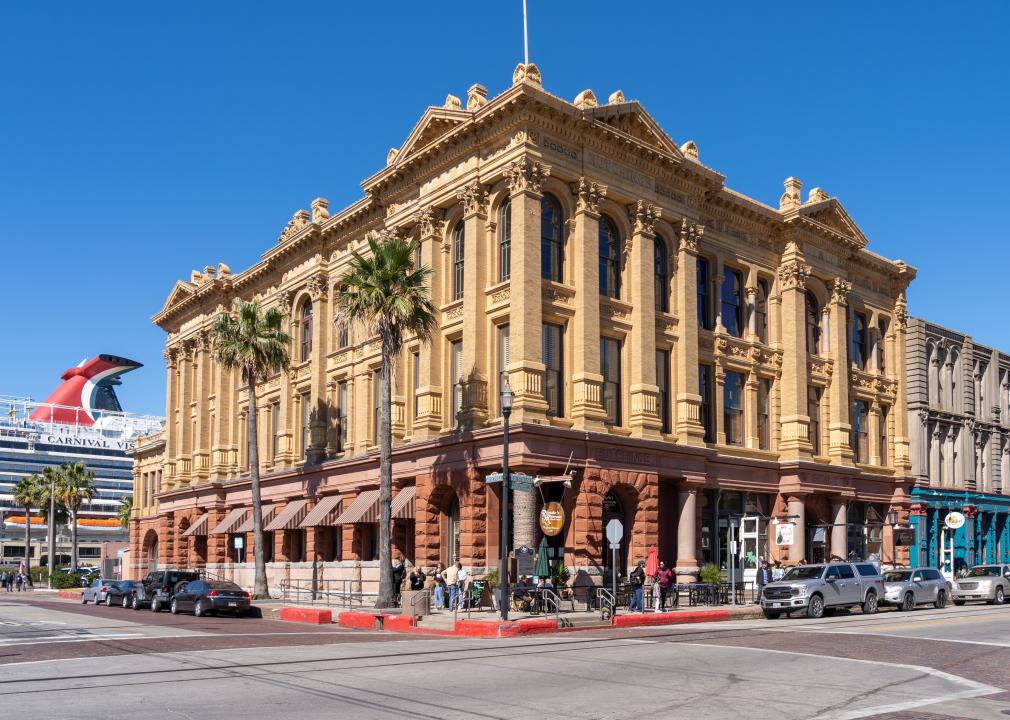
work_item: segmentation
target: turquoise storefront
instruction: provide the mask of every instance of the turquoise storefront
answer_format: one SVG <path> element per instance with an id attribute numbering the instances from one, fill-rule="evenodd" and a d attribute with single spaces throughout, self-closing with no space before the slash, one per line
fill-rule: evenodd
<path id="1" fill-rule="evenodd" d="M 911 524 L 915 531 L 915 546 L 909 554 L 911 567 L 938 567 L 946 573 L 957 572 L 962 568 L 985 563 L 1010 562 L 1010 496 L 987 494 L 961 490 L 915 487 L 912 491 Z M 955 530 L 948 529 L 944 522 L 947 514 L 954 511 L 962 513 L 965 517 L 964 525 Z"/>

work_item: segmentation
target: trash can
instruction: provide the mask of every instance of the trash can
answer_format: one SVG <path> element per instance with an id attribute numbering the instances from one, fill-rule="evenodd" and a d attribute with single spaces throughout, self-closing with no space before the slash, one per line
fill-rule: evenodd
<path id="1" fill-rule="evenodd" d="M 431 614 L 431 596 L 429 590 L 411 591 L 406 590 L 401 592 L 401 609 L 403 614 L 417 616 L 426 616 Z"/>

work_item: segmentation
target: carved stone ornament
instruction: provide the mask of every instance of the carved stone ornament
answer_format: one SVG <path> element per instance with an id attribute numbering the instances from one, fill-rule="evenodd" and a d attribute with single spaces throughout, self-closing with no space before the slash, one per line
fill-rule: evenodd
<path id="1" fill-rule="evenodd" d="M 513 74 L 513 86 L 524 82 L 536 86 L 542 86 L 542 79 L 541 74 L 537 66 L 532 63 L 527 64 L 519 63 L 516 67 Z"/>
<path id="2" fill-rule="evenodd" d="M 506 287 L 496 292 L 492 293 L 491 298 L 492 303 L 495 304 L 503 303 L 509 301 L 510 297 L 510 288 Z"/>
<path id="3" fill-rule="evenodd" d="M 830 303 L 840 305 L 847 305 L 847 300 L 852 291 L 852 283 L 841 278 L 834 278 L 828 283 L 831 294 Z"/>
<path id="4" fill-rule="evenodd" d="M 693 254 L 697 254 L 701 237 L 704 235 L 704 226 L 699 224 L 693 223 L 685 218 L 682 221 L 679 234 L 680 249 Z"/>
<path id="5" fill-rule="evenodd" d="M 550 174 L 552 168 L 537 161 L 532 161 L 524 157 L 510 164 L 506 169 L 506 173 L 511 195 L 526 191 L 538 194 L 541 192 L 543 182 Z"/>
<path id="6" fill-rule="evenodd" d="M 292 218 L 287 224 L 279 237 L 279 242 L 282 242 L 292 236 L 310 223 L 310 215 L 308 211 L 301 209 L 293 214 Z"/>
<path id="7" fill-rule="evenodd" d="M 594 181 L 590 181 L 583 177 L 578 182 L 572 184 L 572 190 L 577 199 L 578 211 L 583 212 L 589 212 L 595 214 L 599 212 L 599 204 L 602 199 L 607 193 L 607 187 Z"/>
<path id="8" fill-rule="evenodd" d="M 311 218 L 313 223 L 320 223 L 330 218 L 330 214 L 328 210 L 328 201 L 326 198 L 318 197 L 311 202 Z"/>
<path id="9" fill-rule="evenodd" d="M 194 338 L 195 347 L 197 351 L 202 352 L 210 351 L 212 347 L 212 340 L 209 330 L 200 330 Z"/>
<path id="10" fill-rule="evenodd" d="M 420 210 L 415 214 L 415 219 L 419 227 L 421 238 L 437 237 L 441 234 L 444 211 L 438 208 L 428 207 Z"/>
<path id="11" fill-rule="evenodd" d="M 803 264 L 796 260 L 789 260 L 778 268 L 778 273 L 779 281 L 783 290 L 797 289 L 801 290 L 805 289 L 805 283 L 811 272 L 810 266 Z"/>
<path id="12" fill-rule="evenodd" d="M 907 328 L 908 312 L 906 300 L 904 291 L 900 291 L 894 307 L 894 317 L 896 328 L 901 331 L 903 331 Z"/>
<path id="13" fill-rule="evenodd" d="M 488 198 L 487 190 L 478 181 L 474 181 L 466 186 L 457 193 L 457 198 L 463 205 L 465 217 L 478 214 L 485 215 Z"/>
<path id="14" fill-rule="evenodd" d="M 317 301 L 323 298 L 326 293 L 328 284 L 326 274 L 322 273 L 318 273 L 309 279 L 307 285 L 307 289 L 313 301 Z"/>
<path id="15" fill-rule="evenodd" d="M 280 291 L 277 296 L 278 304 L 278 309 L 286 316 L 290 315 L 292 307 L 293 295 L 294 295 L 292 291 Z"/>
<path id="16" fill-rule="evenodd" d="M 628 206 L 628 214 L 633 226 L 633 232 L 636 234 L 643 234 L 650 235 L 654 234 L 655 223 L 661 216 L 661 209 L 654 205 L 642 200 L 633 203 Z"/>
<path id="17" fill-rule="evenodd" d="M 164 348 L 162 355 L 163 354 L 167 367 L 174 367 L 177 361 L 179 354 L 179 348 L 175 346 Z"/>

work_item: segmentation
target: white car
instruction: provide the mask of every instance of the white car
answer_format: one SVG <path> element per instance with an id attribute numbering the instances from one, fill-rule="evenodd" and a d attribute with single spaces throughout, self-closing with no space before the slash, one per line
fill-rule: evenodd
<path id="1" fill-rule="evenodd" d="M 953 586 L 952 599 L 955 605 L 964 605 L 966 601 L 982 600 L 990 604 L 1001 605 L 1010 594 L 1010 565 L 979 565 L 969 569 L 966 574 L 956 579 Z"/>
<path id="2" fill-rule="evenodd" d="M 102 578 L 97 578 L 83 589 L 81 597 L 82 604 L 86 604 L 90 601 L 99 604 L 106 602 L 109 590 L 116 581 Z"/>

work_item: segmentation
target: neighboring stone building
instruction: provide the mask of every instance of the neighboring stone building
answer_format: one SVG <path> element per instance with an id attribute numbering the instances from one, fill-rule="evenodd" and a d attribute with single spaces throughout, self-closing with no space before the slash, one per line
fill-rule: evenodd
<path id="1" fill-rule="evenodd" d="M 908 404 L 914 481 L 911 523 L 916 530 L 913 564 L 925 566 L 941 566 L 949 572 L 977 563 L 1010 561 L 1010 376 L 1010 355 L 974 343 L 971 337 L 913 317 L 908 324 L 907 345 L 909 395 Z M 965 515 L 965 524 L 955 529 L 945 527 L 945 518 L 952 510 Z"/>
<path id="2" fill-rule="evenodd" d="M 501 467 L 502 439 L 499 394 L 506 376 L 513 392 L 511 468 L 544 478 L 532 499 L 561 501 L 567 523 L 550 548 L 588 582 L 611 562 L 602 533 L 607 519 L 620 517 L 627 531 L 619 562 L 623 569 L 652 545 L 687 578 L 704 562 L 727 564 L 729 524 L 742 521 L 742 555 L 749 569 L 763 555 L 795 561 L 882 551 L 883 518 L 890 507 L 905 508 L 909 468 L 904 387 L 905 290 L 916 271 L 866 250 L 867 239 L 837 201 L 815 187 L 804 202 L 799 181 L 789 177 L 778 207 L 771 207 L 726 188 L 723 175 L 701 164 L 695 143 L 675 144 L 640 105 L 615 91 L 602 106 L 588 89 L 570 103 L 543 91 L 536 66 L 518 66 L 510 88 L 491 100 L 481 85 L 428 110 L 382 170 L 363 182 L 366 197 L 333 216 L 322 198 L 297 213 L 256 265 L 234 276 L 224 264 L 197 272 L 174 288 L 154 321 L 168 333 L 164 476 L 156 504 L 139 512 L 134 537 L 138 557 L 157 542 L 159 562 L 211 565 L 224 573 L 239 573 L 251 525 L 245 451 L 246 395 L 236 376 L 211 362 L 208 329 L 234 297 L 253 298 L 289 313 L 293 338 L 291 371 L 267 380 L 258 401 L 265 510 L 272 551 L 271 582 L 374 578 L 377 468 L 375 390 L 380 347 L 361 327 L 335 325 L 333 296 L 352 254 L 370 231 L 397 233 L 418 241 L 418 261 L 434 268 L 431 286 L 439 322 L 430 347 L 407 341 L 395 379 L 393 408 L 395 548 L 425 567 L 457 559 L 479 569 L 499 555 L 499 489 L 483 479 Z M 535 544 L 539 531 L 528 521 L 514 529 L 516 544 Z M 552 481 L 567 467 L 575 471 L 571 489 Z"/>

